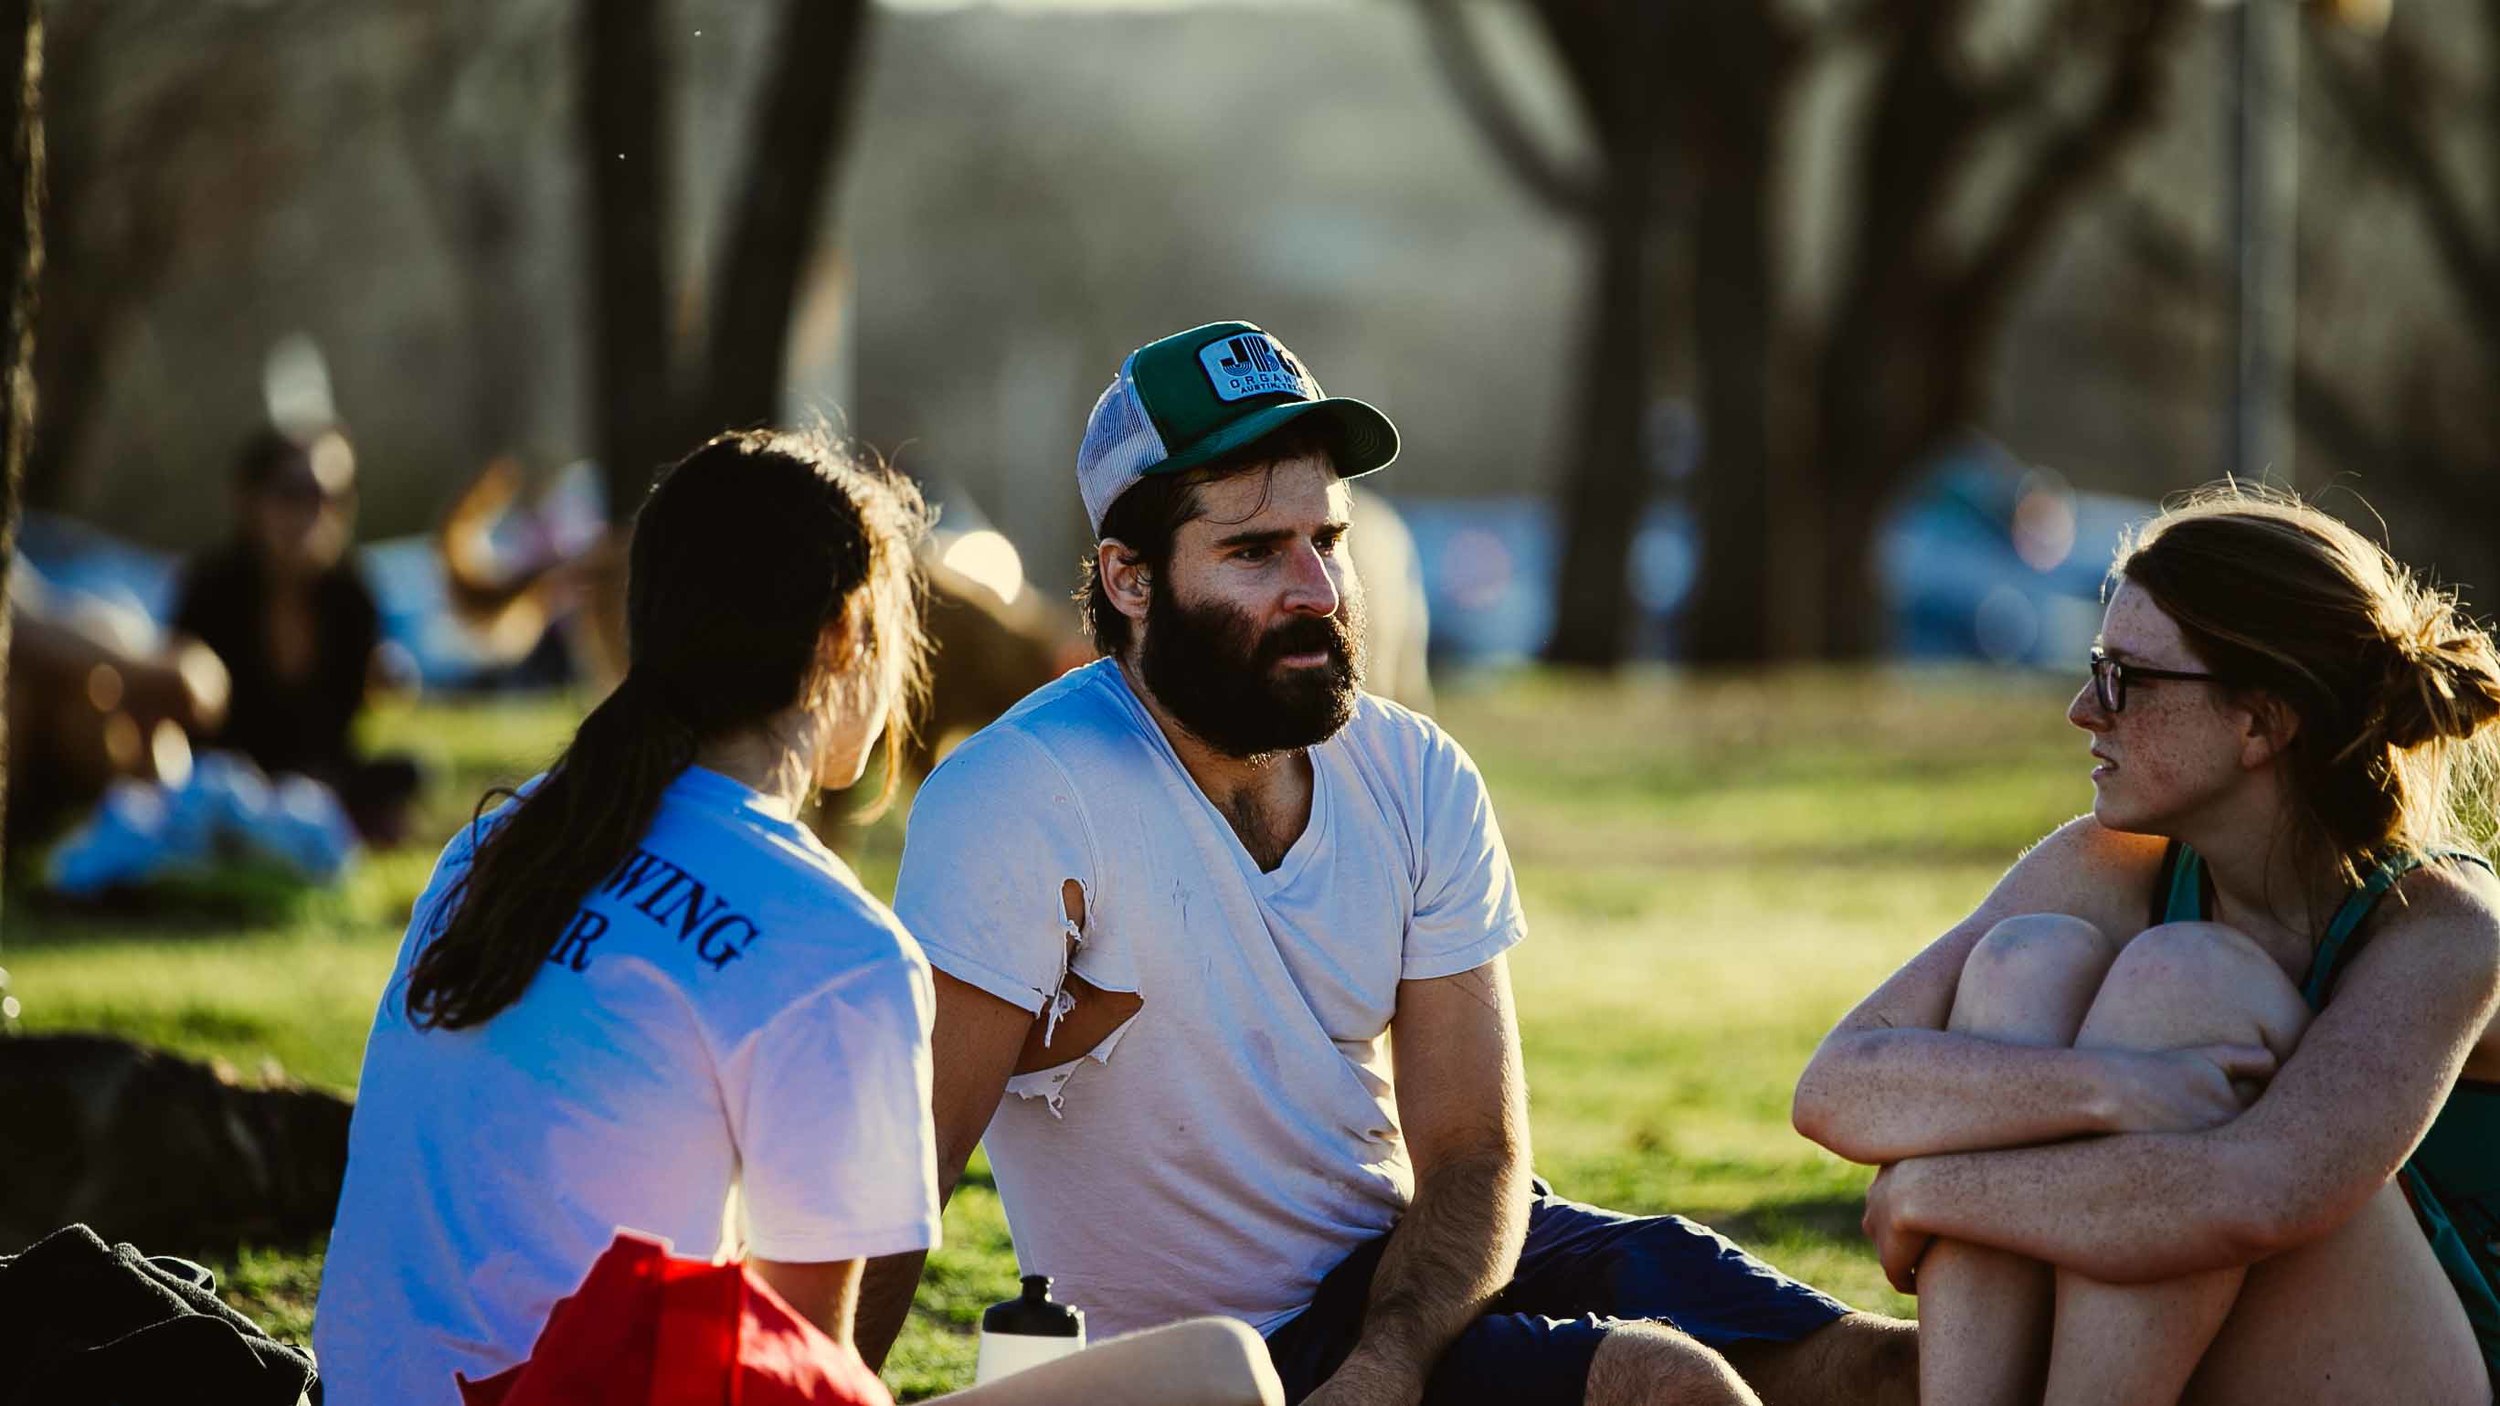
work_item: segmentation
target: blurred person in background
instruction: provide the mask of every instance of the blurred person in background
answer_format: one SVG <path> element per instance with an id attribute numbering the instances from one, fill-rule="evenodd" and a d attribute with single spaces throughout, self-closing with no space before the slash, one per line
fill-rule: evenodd
<path id="1" fill-rule="evenodd" d="M 224 722 L 199 740 L 203 746 L 240 753 L 271 777 L 302 774 L 332 788 L 366 841 L 388 844 L 402 837 L 420 775 L 409 758 L 359 756 L 352 734 L 379 674 L 380 616 L 374 597 L 352 559 L 355 489 L 354 451 L 335 428 L 305 440 L 266 428 L 245 442 L 233 469 L 234 537 L 185 563 L 178 589 L 172 629 L 211 648 L 228 670 L 232 689 Z"/>
<path id="2" fill-rule="evenodd" d="M 2474 842 L 2491 824 L 2500 662 L 2485 631 L 2350 527 L 2290 498 L 2225 486 L 2161 515 L 2119 554 L 2091 672 L 2067 714 L 2092 739 L 2094 807 L 2025 854 L 1976 910 L 1879 987 L 1823 1041 L 1795 1094 L 1798 1129 L 1845 1158 L 1886 1167 L 1867 1194 L 1866 1222 L 1891 1281 L 1920 1298 L 1924 1399 L 1943 1403 L 2388 1402 L 2481 1406 L 2500 1367 L 2500 886 Z"/>
<path id="3" fill-rule="evenodd" d="M 929 1110 L 930 973 L 913 939 L 799 818 L 820 787 L 850 787 L 882 743 L 890 786 L 926 670 L 913 552 L 927 515 L 909 482 L 812 437 L 746 431 L 718 437 L 663 474 L 637 518 L 627 550 L 627 673 L 547 772 L 451 839 L 414 914 L 370 1033 L 313 1333 L 331 1406 L 455 1400 L 455 1373 L 477 1381 L 523 1363 L 556 1301 L 573 1290 L 620 1226 L 658 1236 L 698 1259 L 742 1250 L 752 1273 L 844 1349 L 863 1258 L 932 1246 L 940 1233 Z M 1075 1355 L 975 1390 L 977 1401 L 1065 1406 L 1252 1406 L 1272 1400 L 1273 1382 L 1255 1340 L 1235 1326 L 1200 1324 Z"/>
<path id="4" fill-rule="evenodd" d="M 1080 590 L 1101 658 L 1035 693 L 940 763 L 915 798 L 895 901 L 936 968 L 935 1091 L 941 1186 L 949 1190 L 984 1141 L 1021 1265 L 1113 1332 L 1215 1312 L 1262 1331 L 1289 1399 L 1333 1406 L 1696 1406 L 1908 1401 L 1915 1380 L 1915 1327 L 1855 1312 L 1680 1216 L 1632 1216 L 1564 1200 L 1531 1176 L 1526 1084 L 1505 953 L 1527 935 L 1516 882 L 1483 780 L 1461 746 L 1427 718 L 1365 692 L 1365 590 L 1348 561 L 1349 479 L 1389 464 L 1398 432 L 1368 403 L 1328 396 L 1277 339 L 1246 323 L 1213 323 L 1135 351 L 1091 412 L 1076 471 L 1097 544 Z M 880 1358 L 907 1311 L 920 1262 L 907 1255 L 874 1266 L 861 1311 L 867 1354 Z"/>

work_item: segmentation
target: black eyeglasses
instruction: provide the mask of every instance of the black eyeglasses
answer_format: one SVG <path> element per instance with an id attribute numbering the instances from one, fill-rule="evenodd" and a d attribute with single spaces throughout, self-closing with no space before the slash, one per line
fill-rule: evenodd
<path id="1" fill-rule="evenodd" d="M 2113 714 L 2122 712 L 2125 706 L 2127 687 L 2129 680 L 2164 680 L 2222 682 L 2220 676 L 2210 673 L 2158 669 L 2140 665 L 2125 664 L 2095 647 L 2090 653 L 2090 668 L 2098 700 L 2107 711 Z"/>

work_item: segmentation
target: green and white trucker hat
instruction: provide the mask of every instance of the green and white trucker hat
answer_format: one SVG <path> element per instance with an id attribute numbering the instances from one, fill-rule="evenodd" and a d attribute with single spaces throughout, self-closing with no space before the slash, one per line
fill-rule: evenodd
<path id="1" fill-rule="evenodd" d="M 1298 359 L 1270 334 L 1246 322 L 1218 322 L 1158 340 L 1131 352 L 1091 413 L 1078 457 L 1078 478 L 1089 522 L 1099 535 L 1104 514 L 1124 490 L 1145 476 L 1179 472 L 1204 464 L 1306 419 L 1326 430 L 1340 476 L 1353 477 L 1388 465 L 1399 452 L 1398 431 L 1383 413 L 1361 400 L 1327 397 Z"/>

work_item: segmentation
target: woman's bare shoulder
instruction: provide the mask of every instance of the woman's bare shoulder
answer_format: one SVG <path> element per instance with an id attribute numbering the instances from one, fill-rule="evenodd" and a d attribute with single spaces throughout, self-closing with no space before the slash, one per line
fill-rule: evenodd
<path id="1" fill-rule="evenodd" d="M 2000 915 L 2018 912 L 2063 912 L 2091 921 L 2109 935 L 2124 940 L 2143 928 L 2153 884 L 2167 844 L 2162 838 L 2112 830 L 2087 813 L 2066 822 L 2039 841 L 2018 860 L 1993 893 L 1986 907 Z"/>
<path id="2" fill-rule="evenodd" d="M 2406 873 L 2394 886 L 2394 902 L 2383 905 L 2379 916 L 2383 932 L 2418 932 L 2448 935 L 2462 947 L 2500 957 L 2500 879 L 2482 865 L 2468 862 L 2428 862 Z"/>

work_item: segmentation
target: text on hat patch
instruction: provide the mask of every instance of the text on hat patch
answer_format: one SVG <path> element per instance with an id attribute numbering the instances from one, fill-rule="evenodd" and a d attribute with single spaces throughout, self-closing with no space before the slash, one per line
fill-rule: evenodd
<path id="1" fill-rule="evenodd" d="M 1255 396 L 1281 393 L 1304 399 L 1319 399 L 1319 388 L 1282 344 L 1266 334 L 1244 334 L 1213 342 L 1199 351 L 1199 358 L 1220 401 L 1231 402 Z"/>

